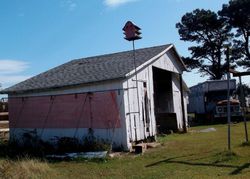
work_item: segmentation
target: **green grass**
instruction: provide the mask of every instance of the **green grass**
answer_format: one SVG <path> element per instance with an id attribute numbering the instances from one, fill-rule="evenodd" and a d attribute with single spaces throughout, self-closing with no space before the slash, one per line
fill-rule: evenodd
<path id="1" fill-rule="evenodd" d="M 188 134 L 175 134 L 157 138 L 163 146 L 149 150 L 142 155 L 125 154 L 118 158 L 102 160 L 84 161 L 86 160 L 54 162 L 47 162 L 47 163 L 35 161 L 42 166 L 42 172 L 35 171 L 39 174 L 36 178 L 158 178 L 224 178 L 250 178 L 250 145 L 245 143 L 244 142 L 244 127 L 242 122 L 237 124 L 233 124 L 231 128 L 232 136 L 232 151 L 227 151 L 227 125 L 220 125 L 196 127 L 190 129 Z M 20 161 L 11 161 L 13 165 L 8 165 L 7 169 L 14 173 L 19 166 Z M 36 176 L 33 171 L 26 168 L 25 178 L 35 178 Z M 213 126 L 216 130 L 215 132 L 203 133 L 198 131 L 202 129 L 209 128 Z M 6 163 L 6 159 L 0 160 L 0 165 Z M 21 164 L 25 166 L 25 162 L 29 163 L 28 159 Z M 248 128 L 250 132 L 250 123 L 248 123 Z"/>

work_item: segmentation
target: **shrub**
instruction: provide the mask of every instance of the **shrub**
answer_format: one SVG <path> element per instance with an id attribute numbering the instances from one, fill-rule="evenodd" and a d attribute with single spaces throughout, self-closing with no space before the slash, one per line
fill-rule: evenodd
<path id="1" fill-rule="evenodd" d="M 14 138 L 10 141 L 4 145 L 1 145 L 1 147 L 5 149 L 2 153 L 1 151 L 1 156 L 7 156 L 12 158 L 14 157 L 15 158 L 27 156 L 38 157 L 45 157 L 46 154 L 49 154 L 54 152 L 54 148 L 53 145 L 48 142 L 43 141 L 37 134 L 36 131 L 28 131 L 30 132 L 25 132 L 20 140 L 18 140 L 15 138 Z"/>
<path id="2" fill-rule="evenodd" d="M 38 156 L 44 157 L 46 154 L 51 153 L 55 150 L 54 149 L 53 145 L 48 142 L 43 141 L 37 134 L 36 131 L 32 131 L 30 132 L 24 133 L 23 136 L 21 145 L 22 153 L 26 155 L 26 154 L 34 156 Z"/>
<path id="3" fill-rule="evenodd" d="M 90 139 L 86 137 L 86 139 L 85 137 L 83 141 L 83 145 L 82 147 L 83 151 L 108 151 L 110 149 L 110 145 L 106 140 L 94 138 L 93 140 L 88 140 Z"/>
<path id="4" fill-rule="evenodd" d="M 7 155 L 9 151 L 8 146 L 8 142 L 3 140 L 0 140 L 0 157 L 5 157 L 9 155 Z"/>
<path id="5" fill-rule="evenodd" d="M 110 142 L 106 140 L 97 138 L 94 135 L 94 133 L 92 129 L 90 127 L 88 135 L 83 139 L 83 143 L 82 147 L 83 151 L 109 151 L 110 147 Z"/>
<path id="6" fill-rule="evenodd" d="M 58 138 L 57 143 L 57 152 L 60 153 L 78 152 L 80 149 L 81 148 L 79 140 L 77 138 L 67 137 L 61 137 L 63 138 Z"/>

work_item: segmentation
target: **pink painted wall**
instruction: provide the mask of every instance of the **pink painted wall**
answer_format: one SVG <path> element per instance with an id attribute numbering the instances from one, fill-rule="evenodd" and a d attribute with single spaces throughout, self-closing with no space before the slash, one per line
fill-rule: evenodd
<path id="1" fill-rule="evenodd" d="M 91 93 L 77 94 L 54 96 L 30 97 L 20 98 L 9 98 L 9 110 L 10 128 L 94 128 L 98 129 L 115 128 L 121 128 L 119 109 L 116 98 L 117 98 L 116 92 L 101 92 Z"/>

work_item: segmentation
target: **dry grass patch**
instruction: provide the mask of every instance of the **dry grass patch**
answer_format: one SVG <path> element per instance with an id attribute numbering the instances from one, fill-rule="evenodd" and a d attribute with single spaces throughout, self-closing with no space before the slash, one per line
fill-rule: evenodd
<path id="1" fill-rule="evenodd" d="M 46 162 L 42 162 L 38 160 L 34 159 L 30 159 L 26 158 L 26 159 L 17 160 L 17 161 L 8 160 L 4 160 L 0 162 L 0 178 L 9 178 L 13 179 L 30 178 L 41 178 L 43 175 L 43 178 L 47 176 L 46 175 L 51 177 L 51 173 L 52 171 Z"/>

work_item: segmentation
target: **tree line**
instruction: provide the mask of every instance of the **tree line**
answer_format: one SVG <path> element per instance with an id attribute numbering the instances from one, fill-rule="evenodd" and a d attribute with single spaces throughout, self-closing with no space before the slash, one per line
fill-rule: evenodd
<path id="1" fill-rule="evenodd" d="M 233 68 L 240 66 L 250 71 L 250 44 L 249 40 L 250 32 L 250 0 L 230 0 L 227 4 L 223 4 L 221 9 L 217 12 L 203 9 L 196 9 L 183 15 L 180 22 L 176 24 L 181 40 L 193 43 L 188 49 L 190 52 L 190 56 L 182 58 L 189 69 L 198 69 L 202 76 L 208 75 L 210 79 L 214 80 L 218 79 L 222 79 L 227 70 L 225 47 L 229 47 L 230 51 L 230 67 Z"/>

